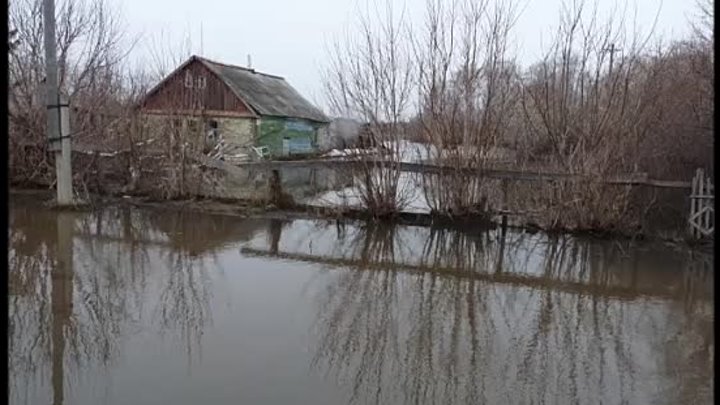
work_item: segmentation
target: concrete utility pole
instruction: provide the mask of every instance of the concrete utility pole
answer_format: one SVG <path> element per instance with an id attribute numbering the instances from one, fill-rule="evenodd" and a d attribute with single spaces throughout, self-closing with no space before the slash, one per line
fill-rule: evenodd
<path id="1" fill-rule="evenodd" d="M 68 100 L 64 97 L 60 97 L 58 82 L 58 73 L 55 26 L 55 7 L 54 0 L 43 0 L 44 42 L 45 47 L 46 69 L 47 103 L 47 133 L 51 151 L 55 151 L 57 204 L 61 206 L 71 205 L 73 201 L 70 130 L 69 125 L 69 109 Z"/>

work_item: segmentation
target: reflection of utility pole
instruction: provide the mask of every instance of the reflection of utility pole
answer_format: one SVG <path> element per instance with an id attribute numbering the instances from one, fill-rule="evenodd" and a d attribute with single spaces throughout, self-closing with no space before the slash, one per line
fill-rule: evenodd
<path id="1" fill-rule="evenodd" d="M 505 243 L 507 231 L 507 216 L 509 212 L 508 195 L 508 180 L 502 180 L 501 187 L 503 196 L 502 203 L 503 207 L 502 208 L 504 212 L 502 216 L 502 223 L 500 235 L 500 245 L 498 261 L 496 269 L 496 273 L 499 273 L 503 271 L 503 262 L 505 251 Z"/>
<path id="2" fill-rule="evenodd" d="M 603 49 L 603 52 L 609 52 L 610 54 L 609 76 L 612 77 L 613 66 L 614 60 L 614 54 L 621 51 L 621 49 L 616 47 L 614 43 L 611 43 L 609 47 Z"/>
<path id="3" fill-rule="evenodd" d="M 73 277 L 73 246 L 72 235 L 74 223 L 71 214 L 66 212 L 59 212 L 57 218 L 57 243 L 56 264 L 51 271 L 52 287 L 51 295 L 52 325 L 52 377 L 53 405 L 62 405 L 64 400 L 64 365 L 65 331 L 72 312 Z"/>
<path id="4" fill-rule="evenodd" d="M 71 148 L 69 124 L 69 110 L 68 101 L 65 97 L 61 97 L 58 84 L 58 71 L 56 47 L 55 22 L 55 7 L 54 0 L 43 0 L 44 41 L 46 62 L 47 110 L 47 133 L 50 144 L 50 149 L 55 151 L 57 201 L 57 205 L 71 205 L 73 198 L 71 159 Z"/>

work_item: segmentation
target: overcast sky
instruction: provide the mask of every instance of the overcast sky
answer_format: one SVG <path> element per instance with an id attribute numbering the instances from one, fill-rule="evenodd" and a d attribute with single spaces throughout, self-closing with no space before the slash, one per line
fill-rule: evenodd
<path id="1" fill-rule="evenodd" d="M 141 35 L 142 41 L 135 50 L 134 57 L 138 60 L 146 56 L 150 41 L 180 46 L 185 37 L 191 37 L 193 53 L 226 63 L 245 65 L 248 54 L 252 55 L 252 64 L 257 70 L 283 76 L 307 98 L 319 102 L 323 99 L 319 73 L 327 61 L 326 50 L 329 43 L 342 35 L 352 23 L 360 0 L 110 0 L 116 2 L 131 35 Z M 538 59 L 542 36 L 547 41 L 551 27 L 557 23 L 561 0 L 521 0 L 522 13 L 514 30 L 516 45 L 519 49 L 520 63 L 526 66 Z M 688 20 L 695 15 L 694 0 L 628 0 L 638 11 L 638 24 L 645 30 L 650 28 L 660 7 L 657 32 L 665 38 L 684 36 L 689 32 Z M 397 0 L 397 6 L 405 5 L 413 21 L 420 21 L 424 12 L 425 0 Z M 601 0 L 602 7 L 609 10 L 614 2 Z M 201 22 L 202 26 L 202 53 L 201 48 Z"/>

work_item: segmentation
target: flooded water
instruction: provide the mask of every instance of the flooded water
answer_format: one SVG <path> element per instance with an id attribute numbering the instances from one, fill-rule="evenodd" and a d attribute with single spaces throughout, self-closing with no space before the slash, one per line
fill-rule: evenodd
<path id="1" fill-rule="evenodd" d="M 497 230 L 473 233 L 416 227 L 384 227 L 358 223 L 244 219 L 187 213 L 115 209 L 92 213 L 54 213 L 32 205 L 11 202 L 9 241 L 10 279 L 9 326 L 10 399 L 12 404 L 471 404 L 712 404 L 713 355 L 713 258 L 707 254 L 659 244 L 646 245 Z"/>

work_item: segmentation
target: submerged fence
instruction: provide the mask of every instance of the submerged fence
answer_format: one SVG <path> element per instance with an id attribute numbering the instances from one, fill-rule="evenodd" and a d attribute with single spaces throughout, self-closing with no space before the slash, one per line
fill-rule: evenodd
<path id="1" fill-rule="evenodd" d="M 649 178 L 646 173 L 634 173 L 629 175 L 606 178 L 568 173 L 558 173 L 520 170 L 460 168 L 423 163 L 393 162 L 373 158 L 361 160 L 353 159 L 322 159 L 287 161 L 263 161 L 247 162 L 235 165 L 232 169 L 286 173 L 301 169 L 320 170 L 324 173 L 354 173 L 358 167 L 374 166 L 379 168 L 397 170 L 401 172 L 416 176 L 439 175 L 456 175 L 493 180 L 492 187 L 494 198 L 494 214 L 516 216 L 532 214 L 530 209 L 521 210 L 509 203 L 509 190 L 511 184 L 516 184 L 515 193 L 521 195 L 532 195 L 544 184 L 556 184 L 564 182 L 578 182 L 606 186 L 610 189 L 621 187 L 627 190 L 648 190 L 655 202 L 657 192 L 665 192 L 672 197 L 664 197 L 659 200 L 670 201 L 665 205 L 672 205 L 673 228 L 682 228 L 681 223 L 690 223 L 691 231 L 689 236 L 695 239 L 714 238 L 714 226 L 713 189 L 709 179 L 698 180 L 697 176 L 692 182 L 656 179 Z M 688 193 L 690 193 L 690 214 L 681 214 L 687 209 Z M 283 176 L 269 176 L 281 184 Z M 277 183 L 273 189 L 277 191 Z M 328 189 L 326 184 L 324 190 Z"/>
<path id="2" fill-rule="evenodd" d="M 569 173 L 449 166 L 419 162 L 394 161 L 367 156 L 351 158 L 332 158 L 285 161 L 258 161 L 234 162 L 219 160 L 213 156 L 206 156 L 194 164 L 224 173 L 223 187 L 219 190 L 205 190 L 200 194 L 215 197 L 268 200 L 288 194 L 298 203 L 308 205 L 309 197 L 359 186 L 362 181 L 358 173 L 369 168 L 398 171 L 415 182 L 414 188 L 422 188 L 422 182 L 434 176 L 437 185 L 443 186 L 445 176 L 467 179 L 469 183 L 482 180 L 492 207 L 489 211 L 494 215 L 519 219 L 545 215 L 549 209 L 562 213 L 564 203 L 575 204 L 575 209 L 581 209 L 585 201 L 578 202 L 571 192 L 551 201 L 547 200 L 552 193 L 568 184 L 595 186 L 593 192 L 611 201 L 613 197 L 601 194 L 603 190 L 613 193 L 617 190 L 632 190 L 633 198 L 638 195 L 653 202 L 646 205 L 644 215 L 662 211 L 671 217 L 673 233 L 681 232 L 694 239 L 714 239 L 714 186 L 706 174 L 699 168 L 693 181 L 673 181 L 649 178 L 646 173 L 634 173 L 629 175 L 607 178 Z M 94 159 L 117 159 L 116 153 L 91 153 Z M 422 198 L 427 199 L 427 189 L 420 192 Z M 577 201 L 562 201 L 569 195 Z M 658 210 L 657 200 L 666 206 Z M 659 192 L 664 193 L 660 199 L 656 197 Z M 594 203 L 585 196 L 586 203 Z M 344 208 L 341 201 L 336 208 Z M 654 219 L 648 222 L 659 223 Z"/>

